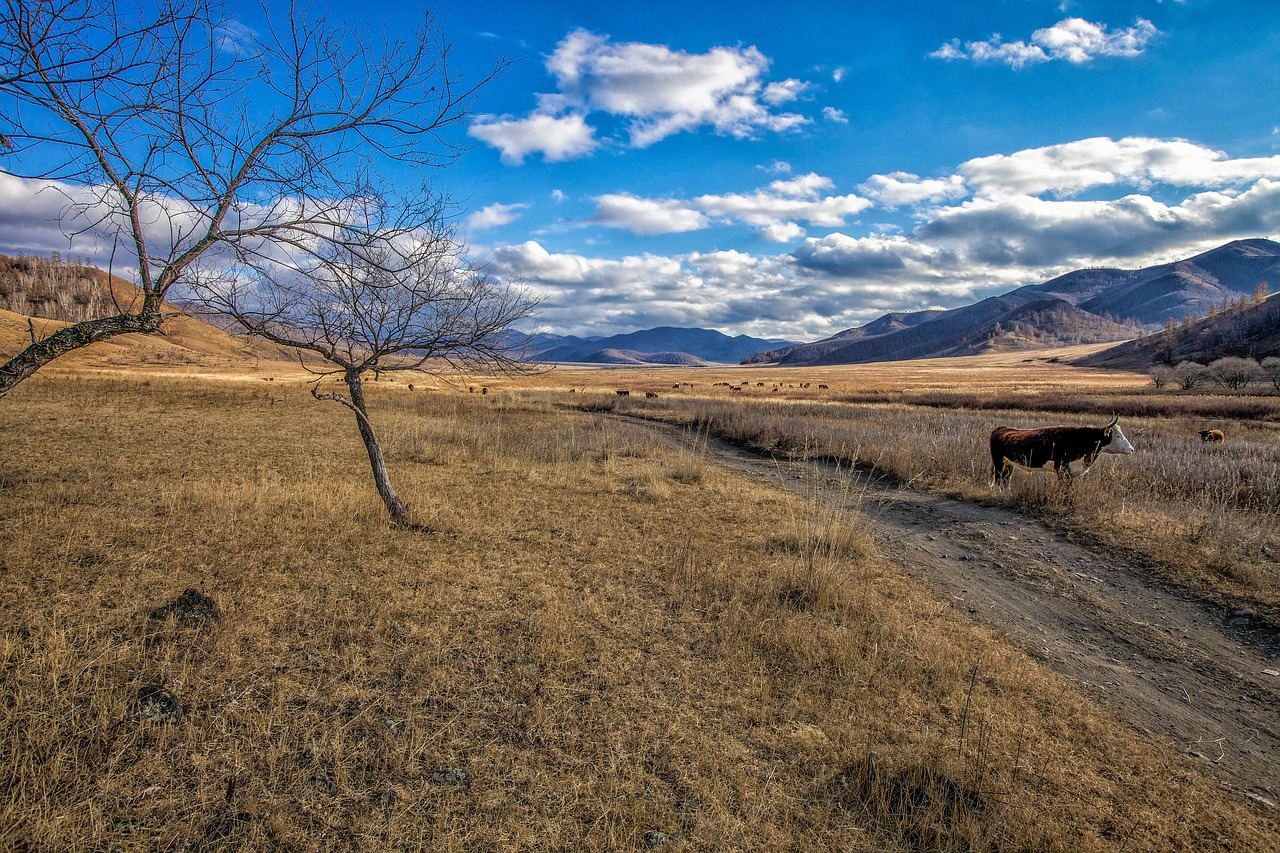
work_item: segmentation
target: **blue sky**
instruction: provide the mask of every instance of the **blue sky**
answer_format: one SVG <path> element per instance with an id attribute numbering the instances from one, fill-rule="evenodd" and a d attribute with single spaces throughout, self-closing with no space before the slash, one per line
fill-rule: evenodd
<path id="1" fill-rule="evenodd" d="M 981 3 L 911 2 L 674 3 L 449 2 L 438 7 L 460 67 L 481 74 L 499 53 L 516 62 L 481 92 L 470 127 L 458 131 L 467 155 L 431 180 L 452 198 L 473 256 L 542 297 L 537 327 L 561 333 L 608 334 L 661 325 L 710 327 L 727 333 L 814 340 L 893 311 L 960 305 L 1083 266 L 1133 267 L 1179 258 L 1239 237 L 1280 237 L 1280 4 L 1273 0 L 995 0 Z M 401 4 L 377 1 L 329 7 L 352 22 L 398 19 Z M 18 215 L 13 192 L 0 194 L 0 227 Z"/>

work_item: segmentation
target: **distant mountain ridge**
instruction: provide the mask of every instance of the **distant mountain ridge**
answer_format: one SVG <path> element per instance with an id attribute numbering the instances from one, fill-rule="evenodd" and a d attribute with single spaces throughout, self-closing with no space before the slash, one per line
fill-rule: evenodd
<path id="1" fill-rule="evenodd" d="M 567 362 L 613 364 L 673 364 L 694 365 L 710 363 L 737 363 L 761 350 L 794 344 L 789 341 L 760 339 L 744 335 L 732 337 L 715 330 L 696 328 L 658 327 L 604 338 L 584 338 L 543 334 L 531 336 L 526 347 L 534 360 L 549 362 Z"/>
<path id="2" fill-rule="evenodd" d="M 1040 284 L 1030 285 L 966 306 L 949 310 L 886 314 L 872 322 L 817 342 L 759 352 L 743 363 L 775 363 L 783 365 L 815 365 L 887 361 L 974 354 L 994 350 L 1026 349 L 1051 345 L 1119 341 L 1134 337 L 1169 318 L 1198 317 L 1207 314 L 1214 306 L 1252 294 L 1260 283 L 1280 281 L 1280 243 L 1260 238 L 1236 241 L 1181 261 L 1135 270 L 1103 269 L 1077 270 Z"/>

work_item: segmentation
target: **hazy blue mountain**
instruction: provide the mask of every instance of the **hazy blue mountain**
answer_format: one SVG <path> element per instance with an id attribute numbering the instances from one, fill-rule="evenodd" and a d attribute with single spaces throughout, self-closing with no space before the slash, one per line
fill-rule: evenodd
<path id="1" fill-rule="evenodd" d="M 536 360 L 552 362 L 689 364 L 702 363 L 737 363 L 759 351 L 792 344 L 788 341 L 760 339 L 744 335 L 732 337 L 714 330 L 694 328 L 660 327 L 652 329 L 594 339 L 586 339 L 573 336 L 538 335 L 531 337 L 535 344 L 531 349 Z"/>

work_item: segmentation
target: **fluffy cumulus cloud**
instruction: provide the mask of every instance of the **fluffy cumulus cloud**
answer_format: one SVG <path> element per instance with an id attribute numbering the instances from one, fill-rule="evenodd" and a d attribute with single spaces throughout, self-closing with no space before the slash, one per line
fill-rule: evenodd
<path id="1" fill-rule="evenodd" d="M 594 131 L 581 114 L 556 115 L 534 114 L 523 118 L 480 116 L 469 130 L 470 135 L 498 149 L 503 162 L 509 165 L 519 165 L 529 154 L 540 153 L 548 162 L 558 162 L 583 156 L 600 147 Z"/>
<path id="2" fill-rule="evenodd" d="M 968 194 L 964 178 L 958 174 L 936 179 L 923 179 L 916 175 L 902 172 L 895 172 L 888 175 L 874 175 L 858 188 L 869 198 L 888 208 L 893 208 L 929 202 L 961 198 Z"/>
<path id="3" fill-rule="evenodd" d="M 595 198 L 597 208 L 594 221 L 599 224 L 626 229 L 636 234 L 645 235 L 686 232 L 706 228 L 710 223 L 706 216 L 676 200 L 666 199 L 646 199 L 623 193 L 606 195 Z"/>
<path id="4" fill-rule="evenodd" d="M 811 85 L 795 79 L 765 82 L 769 61 L 757 48 L 716 47 L 704 53 L 691 53 L 656 44 L 612 42 L 609 37 L 579 29 L 567 35 L 547 59 L 546 67 L 556 84 L 557 91 L 538 95 L 538 107 L 526 117 L 484 116 L 470 130 L 471 135 L 501 150 L 504 163 L 517 164 L 531 153 L 542 153 L 549 161 L 589 155 L 599 144 L 594 126 L 587 123 L 587 117 L 600 112 L 621 121 L 630 147 L 646 147 L 677 133 L 708 127 L 718 133 L 739 137 L 790 130 L 810 121 L 801 115 L 775 109 L 805 93 Z"/>
<path id="5" fill-rule="evenodd" d="M 1062 20 L 1050 27 L 1035 30 L 1030 41 L 1005 42 L 998 33 L 985 41 L 972 41 L 961 44 L 960 39 L 954 39 L 929 55 L 933 58 L 1007 64 L 1015 68 L 1057 60 L 1083 64 L 1099 57 L 1132 57 L 1143 53 L 1150 42 L 1159 32 L 1149 20 L 1138 18 L 1133 26 L 1110 31 L 1108 26 L 1073 17 Z"/>
<path id="6" fill-rule="evenodd" d="M 594 221 L 599 224 L 628 229 L 637 234 L 671 233 L 703 229 L 714 223 L 748 225 L 767 239 L 779 242 L 794 241 L 806 233 L 800 222 L 822 227 L 840 227 L 851 217 L 871 206 L 870 200 L 852 194 L 838 195 L 830 193 L 834 186 L 830 178 L 811 173 L 774 181 L 766 187 L 751 193 L 710 194 L 688 199 L 644 199 L 629 194 L 607 195 L 596 198 L 597 210 Z"/>
<path id="7" fill-rule="evenodd" d="M 1074 194 L 1095 187 L 1131 184 L 1138 185 L 1165 184 L 1182 187 L 1219 187 L 1249 182 L 1262 177 L 1280 178 L 1280 156 L 1232 159 L 1225 153 L 1181 139 L 1123 138 L 1118 140 L 1102 137 L 1020 151 L 1010 155 L 993 155 L 968 161 L 959 167 L 959 172 L 978 195 L 989 195 L 1054 193 L 1065 195 Z"/>

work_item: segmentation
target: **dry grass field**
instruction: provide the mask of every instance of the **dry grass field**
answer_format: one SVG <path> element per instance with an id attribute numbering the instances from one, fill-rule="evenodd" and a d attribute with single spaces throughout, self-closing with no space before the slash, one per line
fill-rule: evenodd
<path id="1" fill-rule="evenodd" d="M 1273 850 L 1280 827 L 1162 746 L 1090 704 L 1075 688 L 897 574 L 874 550 L 860 517 L 745 481 L 616 418 L 556 406 L 588 385 L 642 387 L 639 373 L 589 371 L 473 381 L 478 393 L 424 380 L 374 384 L 370 399 L 395 483 L 425 529 L 395 530 L 386 521 L 346 411 L 310 399 L 299 370 L 279 364 L 250 381 L 49 372 L 0 400 L 0 848 L 24 850 Z M 849 421 L 845 450 L 865 457 L 866 433 L 914 424 L 940 433 L 919 481 L 958 490 L 942 460 L 966 454 L 976 420 L 948 421 L 944 412 L 884 403 Z M 720 380 L 707 373 L 654 371 L 655 407 Z M 1015 367 L 1021 384 L 1064 382 L 1061 366 L 1046 362 Z M 818 379 L 832 394 L 868 384 L 848 369 Z M 191 587 L 210 597 L 218 611 L 168 606 Z M 1136 390 L 1138 379 L 1097 374 L 1113 390 Z M 778 382 L 779 372 L 726 368 L 724 373 Z M 1141 433 L 1173 445 L 1182 426 Z"/>

